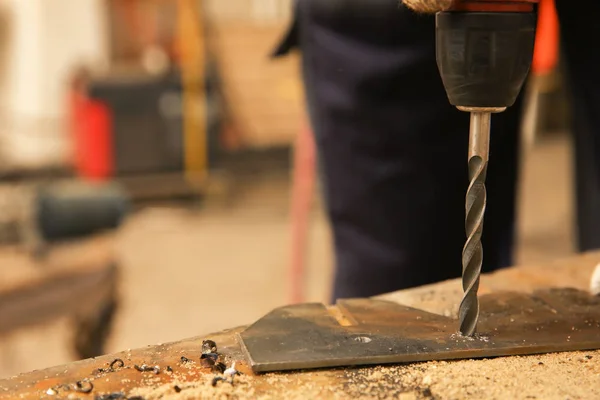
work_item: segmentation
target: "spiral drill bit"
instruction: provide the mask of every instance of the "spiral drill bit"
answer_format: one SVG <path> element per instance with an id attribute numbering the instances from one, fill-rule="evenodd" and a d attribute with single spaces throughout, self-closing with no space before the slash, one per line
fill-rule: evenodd
<path id="1" fill-rule="evenodd" d="M 483 248 L 481 242 L 485 210 L 487 201 L 485 183 L 489 154 L 491 113 L 500 112 L 505 108 L 470 108 L 458 107 L 463 111 L 471 112 L 471 119 L 469 141 L 468 167 L 470 183 L 466 195 L 466 212 L 465 227 L 467 238 L 463 251 L 462 262 L 463 267 L 462 274 L 462 283 L 464 294 L 459 309 L 460 333 L 465 336 L 473 336 L 476 332 L 479 313 L 479 303 L 477 295 L 483 259 Z"/>

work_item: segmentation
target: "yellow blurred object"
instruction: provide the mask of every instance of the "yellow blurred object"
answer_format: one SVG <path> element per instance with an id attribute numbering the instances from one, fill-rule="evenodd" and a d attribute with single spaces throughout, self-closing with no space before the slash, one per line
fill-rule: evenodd
<path id="1" fill-rule="evenodd" d="M 208 164 L 206 118 L 205 69 L 205 41 L 202 2 L 195 0 L 178 0 L 178 44 L 183 81 L 184 123 L 184 155 L 186 175 L 191 184 L 203 184 L 208 176 Z"/>

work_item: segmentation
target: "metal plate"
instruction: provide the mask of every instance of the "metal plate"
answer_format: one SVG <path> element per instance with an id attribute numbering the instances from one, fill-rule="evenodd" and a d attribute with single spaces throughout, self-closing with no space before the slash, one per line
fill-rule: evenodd
<path id="1" fill-rule="evenodd" d="M 453 319 L 381 300 L 361 299 L 340 300 L 334 310 L 318 303 L 300 304 L 275 309 L 240 334 L 242 346 L 254 371 L 261 372 L 345 366 L 520 355 L 567 351 L 600 349 L 600 298 L 574 289 L 551 289 L 528 294 L 508 292 L 490 294 L 481 297 L 480 334 L 475 338 L 465 338 L 456 334 L 457 322 Z"/>

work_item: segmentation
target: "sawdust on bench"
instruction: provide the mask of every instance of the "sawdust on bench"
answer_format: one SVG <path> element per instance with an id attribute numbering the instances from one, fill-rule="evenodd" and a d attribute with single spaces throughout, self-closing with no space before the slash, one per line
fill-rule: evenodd
<path id="1" fill-rule="evenodd" d="M 134 389 L 129 395 L 138 395 L 147 400 L 216 399 L 347 399 L 351 398 L 370 399 L 508 399 L 538 399 L 553 400 L 600 399 L 600 351 L 589 351 L 517 357 L 507 357 L 481 360 L 445 361 L 405 365 L 353 368 L 291 373 L 274 373 L 255 376 L 245 375 L 236 378 L 234 385 L 222 382 L 215 387 L 211 386 L 212 375 L 201 376 L 193 382 L 178 381 L 151 388 Z M 178 393 L 174 388 L 176 384 L 180 388 Z"/>

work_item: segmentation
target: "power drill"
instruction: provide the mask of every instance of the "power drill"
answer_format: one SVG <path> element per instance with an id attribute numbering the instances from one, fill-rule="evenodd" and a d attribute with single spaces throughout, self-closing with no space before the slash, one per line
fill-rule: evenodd
<path id="1" fill-rule="evenodd" d="M 486 202 L 485 180 L 489 155 L 491 114 L 501 112 L 514 104 L 528 74 L 533 58 L 537 21 L 537 0 L 403 0 L 408 7 L 417 11 L 429 13 L 436 12 L 436 55 L 438 68 L 450 102 L 460 110 L 471 113 L 471 120 L 468 155 L 469 183 L 466 198 L 466 218 L 465 225 L 467 236 L 462 258 L 462 283 L 464 294 L 459 310 L 460 333 L 466 336 L 475 336 L 479 312 L 478 292 L 483 256 L 481 240 Z"/>
<path id="2" fill-rule="evenodd" d="M 466 336 L 473 336 L 476 332 L 479 310 L 477 294 L 483 258 L 483 251 L 481 241 L 486 200 L 485 180 L 489 155 L 491 114 L 501 112 L 514 104 L 528 74 L 533 58 L 537 21 L 535 4 L 538 0 L 461 0 L 452 2 L 449 8 L 436 14 L 436 55 L 438 66 L 450 103 L 462 111 L 471 113 L 468 164 L 470 182 L 466 197 L 466 217 L 465 226 L 467 238 L 462 257 L 462 283 L 464 294 L 459 310 L 460 333 Z"/>

